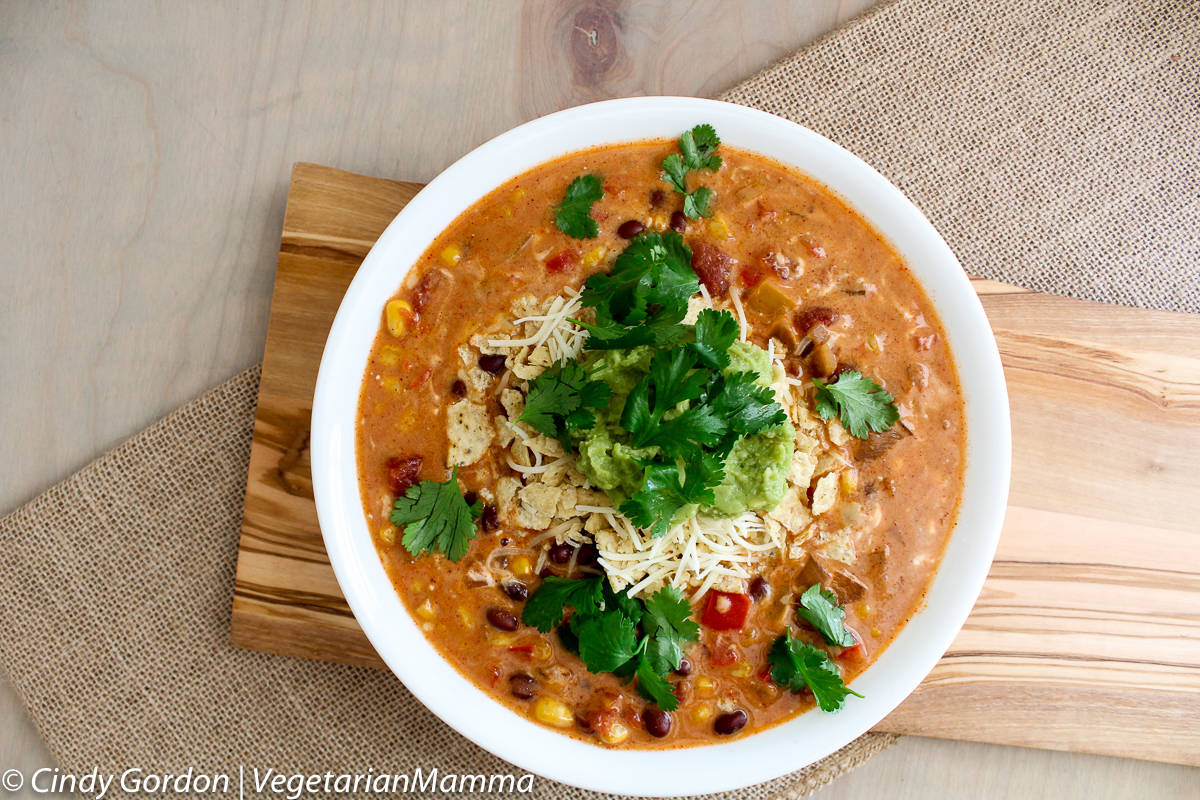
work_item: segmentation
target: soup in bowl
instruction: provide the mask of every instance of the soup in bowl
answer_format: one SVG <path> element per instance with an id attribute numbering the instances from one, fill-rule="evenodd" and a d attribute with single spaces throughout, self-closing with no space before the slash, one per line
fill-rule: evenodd
<path id="1" fill-rule="evenodd" d="M 478 743 L 535 772 L 590 788 L 640 794 L 682 794 L 745 785 L 803 766 L 866 730 L 906 695 L 940 656 L 975 599 L 995 546 L 1007 487 L 1007 412 L 997 354 L 977 301 L 954 258 L 918 212 L 875 172 L 812 132 L 758 112 L 706 101 L 646 97 L 575 109 L 528 124 L 482 147 L 429 185 L 385 232 L 356 277 L 330 334 L 314 404 L 314 481 L 326 545 L 351 606 L 384 660 L 429 707 Z"/>

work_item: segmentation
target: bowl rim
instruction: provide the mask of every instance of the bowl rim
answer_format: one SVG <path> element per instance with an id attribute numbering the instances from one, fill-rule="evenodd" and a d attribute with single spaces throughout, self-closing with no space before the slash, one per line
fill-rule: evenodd
<path id="1" fill-rule="evenodd" d="M 477 147 L 441 173 L 402 209 L 367 254 L 341 302 L 324 348 L 314 394 L 310 443 L 314 497 L 328 557 L 352 612 L 385 664 L 428 709 L 477 745 L 531 773 L 586 789 L 637 796 L 699 794 L 742 788 L 792 772 L 838 750 L 882 720 L 918 685 L 948 648 L 978 597 L 996 550 L 1007 500 L 1011 462 L 1011 437 L 1007 390 L 996 344 L 980 302 L 959 262 L 929 221 L 901 191 L 861 159 L 821 135 L 781 117 L 724 102 L 682 97 L 639 97 L 604 101 L 566 109 L 518 126 Z M 768 156 L 814 177 L 851 206 L 896 247 L 941 318 L 958 369 L 967 421 L 966 466 L 959 516 L 923 604 L 879 658 L 854 680 L 853 687 L 867 696 L 832 715 L 813 710 L 751 735 L 689 748 L 662 750 L 608 750 L 538 725 L 491 698 L 438 653 L 403 606 L 380 561 L 361 508 L 355 434 L 360 386 L 383 306 L 430 243 L 463 211 L 510 178 L 562 155 L 599 146 L 674 135 L 699 122 L 711 122 L 731 145 Z"/>

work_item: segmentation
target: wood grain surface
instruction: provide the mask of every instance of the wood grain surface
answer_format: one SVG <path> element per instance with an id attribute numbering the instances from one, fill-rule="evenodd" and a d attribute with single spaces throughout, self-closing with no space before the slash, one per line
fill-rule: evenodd
<path id="1" fill-rule="evenodd" d="M 1014 432 L 1014 489 L 999 552 L 979 601 L 959 637 L 925 683 L 879 727 L 895 731 L 1200 765 L 1200 534 L 1194 521 L 1200 512 L 1195 476 L 1200 472 L 1200 317 L 1123 308 L 1040 295 L 994 282 L 975 281 L 1001 349 L 1010 391 Z M 420 186 L 356 175 L 311 164 L 295 166 L 284 223 L 251 460 L 233 611 L 234 644 L 290 655 L 381 667 L 342 598 L 322 546 L 312 500 L 307 444 L 312 391 L 324 339 L 342 294 L 375 238 Z"/>
<path id="2" fill-rule="evenodd" d="M 32 3 L 0 0 L 0 131 L 0 180 L 12 197 L 0 221 L 0 375 L 0 453 L 5 457 L 0 506 L 8 511 L 176 407 L 262 358 L 291 163 L 302 160 L 330 163 L 362 173 L 428 180 L 473 146 L 526 120 L 587 100 L 634 94 L 714 95 L 852 18 L 874 0 L 594 0 L 255 0 Z M 815 795 L 820 800 L 960 798 L 1195 798 L 1200 771 L 1174 765 L 911 736 Z M 32 770 L 55 764 L 10 684 L 0 679 L 0 769 Z M 596 30 L 596 47 L 614 52 L 606 72 L 577 63 L 576 43 Z M 575 17 L 607 13 L 612 25 L 575 26 Z M 26 787 L 8 800 L 44 798 Z"/>

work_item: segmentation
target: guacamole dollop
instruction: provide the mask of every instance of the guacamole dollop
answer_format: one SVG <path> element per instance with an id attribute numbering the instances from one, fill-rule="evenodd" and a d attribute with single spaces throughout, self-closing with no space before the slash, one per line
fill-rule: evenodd
<path id="1" fill-rule="evenodd" d="M 641 346 L 628 349 L 591 351 L 583 360 L 591 379 L 606 382 L 613 392 L 606 409 L 597 412 L 594 426 L 577 436 L 578 467 L 593 485 L 603 490 L 619 505 L 640 489 L 644 472 L 641 463 L 661 454 L 658 446 L 637 447 L 632 444 L 632 437 L 620 424 L 626 397 L 648 372 L 655 348 Z M 676 524 L 698 513 L 708 516 L 733 517 L 750 510 L 770 511 L 782 500 L 793 455 L 795 431 L 786 419 L 781 425 L 738 439 L 724 462 L 724 479 L 714 490 L 714 503 L 710 506 L 689 505 L 680 509 L 673 520 Z M 739 372 L 755 372 L 759 385 L 770 386 L 772 372 L 770 358 L 762 348 L 736 340 L 729 348 L 730 364 L 721 371 L 727 375 Z M 688 406 L 685 402 L 677 410 L 682 411 Z"/>

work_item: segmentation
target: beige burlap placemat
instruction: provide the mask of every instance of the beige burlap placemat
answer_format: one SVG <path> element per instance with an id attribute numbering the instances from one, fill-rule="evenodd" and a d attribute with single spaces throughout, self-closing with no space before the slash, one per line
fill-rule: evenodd
<path id="1" fill-rule="evenodd" d="M 807 123 L 865 157 L 918 200 L 972 272 L 1053 292 L 1177 310 L 1200 310 L 1199 69 L 1184 45 L 1198 33 L 1196 2 L 1059 3 L 1009 0 L 987 3 L 898 0 L 733 89 L 726 97 Z M 190 403 L 0 522 L 0 661 L 64 771 L 144 769 L 236 773 L 241 765 L 285 772 L 370 774 L 425 772 L 489 774 L 513 770 L 440 724 L 388 673 L 235 650 L 228 643 L 229 608 L 258 373 L 253 368 Z M 868 734 L 829 759 L 735 796 L 742 798 L 801 797 L 886 748 L 895 737 Z M 535 796 L 579 799 L 590 793 L 538 780 Z"/>

